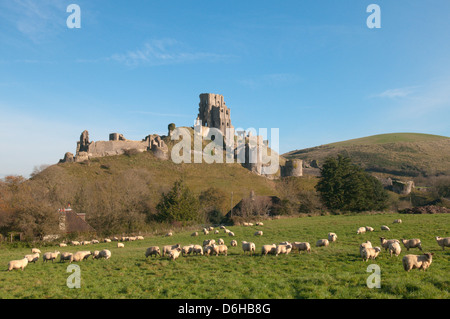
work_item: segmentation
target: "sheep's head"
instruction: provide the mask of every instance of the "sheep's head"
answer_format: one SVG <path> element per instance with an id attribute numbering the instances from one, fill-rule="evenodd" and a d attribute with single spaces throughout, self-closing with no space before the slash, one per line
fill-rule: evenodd
<path id="1" fill-rule="evenodd" d="M 425 253 L 424 255 L 426 256 L 429 261 L 433 260 L 432 259 L 432 255 L 433 257 L 434 253 Z"/>

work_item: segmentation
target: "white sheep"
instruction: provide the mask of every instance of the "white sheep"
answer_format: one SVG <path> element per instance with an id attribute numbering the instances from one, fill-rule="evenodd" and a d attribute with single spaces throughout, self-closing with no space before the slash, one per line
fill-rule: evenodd
<path id="1" fill-rule="evenodd" d="M 198 232 L 195 232 L 191 234 L 191 236 L 196 237 L 199 235 Z"/>
<path id="2" fill-rule="evenodd" d="M 389 244 L 395 242 L 400 243 L 400 241 L 396 239 L 387 240 L 383 237 L 380 237 L 381 246 L 387 251 L 389 247 Z"/>
<path id="3" fill-rule="evenodd" d="M 277 246 L 276 244 L 273 244 L 269 245 L 264 245 L 262 246 L 261 255 L 267 256 L 265 255 L 269 254 L 276 254 Z"/>
<path id="4" fill-rule="evenodd" d="M 276 256 L 278 256 L 280 254 L 286 254 L 286 255 L 290 253 L 292 249 L 292 245 L 289 243 L 287 243 L 283 244 L 283 243 L 276 246 Z"/>
<path id="5" fill-rule="evenodd" d="M 59 247 L 67 247 L 67 244 L 63 243 L 61 243 L 60 242 Z"/>
<path id="6" fill-rule="evenodd" d="M 94 260 L 95 259 L 100 259 L 102 258 L 107 260 L 110 259 L 111 255 L 111 252 L 109 250 L 105 249 L 103 250 L 99 251 L 101 252 L 95 251 L 92 255 Z"/>
<path id="7" fill-rule="evenodd" d="M 309 253 L 311 252 L 311 247 L 310 243 L 306 242 L 293 242 L 292 245 L 292 249 L 294 250 L 298 250 L 299 254 L 300 252 L 301 251 L 305 251 Z"/>
<path id="8" fill-rule="evenodd" d="M 444 237 L 436 236 L 435 238 L 439 246 L 441 246 L 444 251 L 445 249 L 445 247 L 450 247 L 450 237 Z"/>
<path id="9" fill-rule="evenodd" d="M 173 236 L 173 232 L 169 232 L 164 236 L 169 237 Z"/>
<path id="10" fill-rule="evenodd" d="M 402 220 L 400 219 L 396 219 L 392 222 L 394 223 L 398 223 L 401 224 L 402 222 Z"/>
<path id="11" fill-rule="evenodd" d="M 432 261 L 432 257 L 435 253 L 426 253 L 422 255 L 405 255 L 402 260 L 402 263 L 405 271 L 409 272 L 410 270 L 415 268 L 422 269 L 425 271 L 431 265 Z"/>
<path id="12" fill-rule="evenodd" d="M 144 236 L 136 236 L 136 240 L 144 240 Z"/>
<path id="13" fill-rule="evenodd" d="M 245 227 L 249 226 L 249 223 L 248 222 L 243 222 L 243 226 L 247 226 Z"/>
<path id="14" fill-rule="evenodd" d="M 257 231 L 253 234 L 256 236 L 262 236 L 263 235 L 263 231 Z"/>
<path id="15" fill-rule="evenodd" d="M 220 233 L 219 230 L 216 229 L 214 232 L 214 234 L 219 234 Z"/>
<path id="16" fill-rule="evenodd" d="M 49 260 L 51 260 L 53 263 L 53 260 L 57 258 L 57 256 L 61 253 L 58 251 L 54 251 L 56 252 L 48 252 L 44 253 L 43 258 L 43 262 L 45 262 Z"/>
<path id="17" fill-rule="evenodd" d="M 99 240 L 94 239 L 90 241 L 92 242 L 90 243 L 95 244 L 99 244 Z"/>
<path id="18" fill-rule="evenodd" d="M 146 259 L 149 256 L 151 256 L 155 255 L 155 258 L 157 255 L 161 256 L 160 249 L 158 246 L 152 246 L 148 248 L 147 249 L 145 255 Z"/>
<path id="19" fill-rule="evenodd" d="M 173 260 L 173 261 L 177 259 L 179 257 L 181 250 L 181 249 L 179 246 L 178 248 L 170 250 L 168 253 L 169 258 Z"/>
<path id="20" fill-rule="evenodd" d="M 365 226 L 366 231 L 369 232 L 373 232 L 374 230 L 374 228 L 369 226 Z"/>
<path id="21" fill-rule="evenodd" d="M 357 234 L 362 234 L 366 232 L 366 227 L 359 227 L 357 231 Z"/>
<path id="22" fill-rule="evenodd" d="M 228 233 L 229 236 L 234 237 L 235 236 L 234 232 L 230 231 Z"/>
<path id="23" fill-rule="evenodd" d="M 325 247 L 329 246 L 329 242 L 328 239 L 321 239 L 316 242 L 316 247 L 320 247 L 324 246 Z"/>
<path id="24" fill-rule="evenodd" d="M 37 253 L 41 254 L 41 251 L 37 248 L 32 248 L 31 252 L 32 254 Z"/>
<path id="25" fill-rule="evenodd" d="M 63 252 L 62 254 L 61 252 L 60 258 L 60 262 L 62 262 L 66 260 L 69 260 L 70 264 L 73 260 L 73 253 L 67 252 Z"/>
<path id="26" fill-rule="evenodd" d="M 23 272 L 24 268 L 28 265 L 28 259 L 26 258 L 24 258 L 20 260 L 13 260 L 8 263 L 8 271 L 10 271 L 13 269 L 21 269 Z"/>
<path id="27" fill-rule="evenodd" d="M 118 244 L 117 242 L 117 248 L 124 248 L 124 244 L 119 242 Z"/>
<path id="28" fill-rule="evenodd" d="M 78 241 L 71 241 L 71 245 L 76 246 L 78 246 L 82 244 Z"/>
<path id="29" fill-rule="evenodd" d="M 388 226 L 384 225 L 382 225 L 381 228 L 382 231 L 390 231 L 390 228 Z"/>
<path id="30" fill-rule="evenodd" d="M 263 222 L 256 222 L 256 226 L 263 226 L 264 225 Z"/>
<path id="31" fill-rule="evenodd" d="M 108 238 L 104 239 L 105 244 L 106 243 L 108 243 L 112 242 L 112 240 Z"/>
<path id="32" fill-rule="evenodd" d="M 208 256 L 212 253 L 210 252 L 213 252 L 213 246 L 211 245 L 207 245 L 203 247 L 203 249 L 204 255 Z"/>
<path id="33" fill-rule="evenodd" d="M 397 242 L 391 242 L 388 247 L 391 258 L 392 257 L 393 253 L 396 257 L 400 255 L 401 251 L 401 247 L 399 243 Z"/>
<path id="34" fill-rule="evenodd" d="M 245 255 L 245 252 L 249 251 L 251 256 L 256 250 L 256 247 L 254 243 L 245 241 L 242 241 L 242 248 Z"/>
<path id="35" fill-rule="evenodd" d="M 181 246 L 180 244 L 176 244 L 174 245 L 169 245 L 163 246 L 163 256 L 165 256 L 165 255 L 170 253 L 170 251 L 175 250 L 179 248 L 180 248 L 180 253 L 181 251 Z"/>
<path id="36" fill-rule="evenodd" d="M 87 260 L 91 253 L 90 251 L 79 251 L 73 254 L 73 261 L 76 262 L 84 260 Z"/>
<path id="37" fill-rule="evenodd" d="M 112 238 L 112 241 L 119 241 L 119 238 L 115 236 L 115 237 Z"/>
<path id="38" fill-rule="evenodd" d="M 212 246 L 213 250 L 216 254 L 217 257 L 220 254 L 224 254 L 226 257 L 228 249 L 226 245 L 221 244 L 219 245 L 213 244 Z"/>
<path id="39" fill-rule="evenodd" d="M 225 230 L 227 228 L 223 225 L 222 225 L 218 228 L 223 229 Z"/>
<path id="40" fill-rule="evenodd" d="M 208 229 L 204 228 L 203 231 L 204 235 L 208 235 L 209 233 Z"/>
<path id="41" fill-rule="evenodd" d="M 328 238 L 329 242 L 335 242 L 337 239 L 337 235 L 334 233 L 330 233 L 332 232 L 328 233 Z"/>
<path id="42" fill-rule="evenodd" d="M 81 245 L 87 245 L 91 244 L 91 241 L 83 241 L 82 240 Z"/>
<path id="43" fill-rule="evenodd" d="M 185 255 L 183 256 L 190 254 L 192 252 L 192 248 L 195 246 L 192 244 L 191 245 L 183 246 L 181 251 L 182 255 Z"/>
<path id="44" fill-rule="evenodd" d="M 359 249 L 361 257 L 363 257 L 362 250 L 365 248 L 372 248 L 372 245 L 370 241 L 366 241 L 365 243 L 360 244 Z"/>
<path id="45" fill-rule="evenodd" d="M 379 254 L 381 250 L 381 248 L 379 247 L 371 248 L 365 247 L 367 248 L 363 248 L 361 253 L 363 260 L 367 262 L 370 259 L 374 260 Z"/>
<path id="46" fill-rule="evenodd" d="M 208 239 L 210 240 L 204 240 L 203 242 L 203 246 L 206 246 L 211 245 L 211 246 L 217 242 L 213 239 Z"/>
<path id="47" fill-rule="evenodd" d="M 238 244 L 236 240 L 232 240 L 230 244 L 232 247 L 237 247 Z"/>
<path id="48" fill-rule="evenodd" d="M 407 250 L 408 252 L 410 248 L 419 248 L 422 252 L 422 249 L 421 240 L 416 238 L 414 239 L 401 239 L 401 241 Z"/>
<path id="49" fill-rule="evenodd" d="M 24 258 L 27 258 L 29 263 L 32 262 L 34 263 L 39 259 L 40 255 L 39 253 L 35 253 L 33 254 L 29 254 L 24 256 Z"/>
<path id="50" fill-rule="evenodd" d="M 128 241 L 136 241 L 137 239 L 137 237 L 136 236 L 132 236 L 128 238 Z"/>
<path id="51" fill-rule="evenodd" d="M 194 245 L 192 249 L 192 253 L 198 255 L 198 254 L 203 255 L 203 247 L 199 245 Z"/>

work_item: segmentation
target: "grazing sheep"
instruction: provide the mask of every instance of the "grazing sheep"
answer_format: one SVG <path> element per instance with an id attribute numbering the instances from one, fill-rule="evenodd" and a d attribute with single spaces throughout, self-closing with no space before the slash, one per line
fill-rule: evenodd
<path id="1" fill-rule="evenodd" d="M 388 226 L 384 225 L 382 225 L 381 228 L 382 231 L 390 231 L 390 228 Z"/>
<path id="2" fill-rule="evenodd" d="M 379 254 L 381 250 L 381 248 L 379 247 L 371 248 L 365 247 L 367 248 L 363 248 L 361 252 L 361 257 L 362 255 L 363 260 L 367 262 L 370 259 L 374 260 Z"/>
<path id="3" fill-rule="evenodd" d="M 224 229 L 225 233 L 229 234 L 231 231 L 228 229 Z"/>
<path id="4" fill-rule="evenodd" d="M 195 232 L 191 234 L 191 236 L 196 237 L 199 235 L 198 232 Z"/>
<path id="5" fill-rule="evenodd" d="M 426 253 L 422 255 L 405 255 L 402 260 L 402 263 L 405 271 L 409 272 L 410 270 L 415 268 L 422 269 L 425 271 L 431 265 L 432 261 L 432 257 L 435 253 Z"/>
<path id="6" fill-rule="evenodd" d="M 67 244 L 63 243 L 61 243 L 57 246 L 62 247 L 67 247 Z"/>
<path id="7" fill-rule="evenodd" d="M 128 241 L 129 239 L 129 237 L 122 236 L 120 239 L 120 241 L 125 242 L 123 241 Z"/>
<path id="8" fill-rule="evenodd" d="M 264 225 L 263 222 L 258 222 L 257 221 L 256 226 L 263 226 Z"/>
<path id="9" fill-rule="evenodd" d="M 254 224 L 250 222 L 249 221 L 248 226 L 253 226 Z"/>
<path id="10" fill-rule="evenodd" d="M 439 246 L 441 246 L 444 251 L 445 249 L 445 247 L 450 247 L 450 237 L 445 237 L 445 238 L 438 236 L 435 237 L 435 238 Z"/>
<path id="11" fill-rule="evenodd" d="M 82 240 L 81 245 L 87 245 L 91 244 L 91 241 L 83 241 Z"/>
<path id="12" fill-rule="evenodd" d="M 169 237 L 173 236 L 173 233 L 171 232 L 169 232 L 164 236 Z"/>
<path id="13" fill-rule="evenodd" d="M 212 246 L 213 250 L 216 254 L 217 257 L 220 254 L 225 254 L 223 255 L 227 256 L 227 251 L 228 249 L 226 245 L 221 244 L 219 245 L 213 244 Z"/>
<path id="14" fill-rule="evenodd" d="M 144 240 L 144 237 L 142 236 L 136 236 L 136 240 Z"/>
<path id="15" fill-rule="evenodd" d="M 267 256 L 265 255 L 269 254 L 276 254 L 277 250 L 277 245 L 275 244 L 271 244 L 273 245 L 264 245 L 262 246 L 261 255 Z"/>
<path id="16" fill-rule="evenodd" d="M 114 237 L 113 236 L 112 241 L 119 241 L 119 238 L 118 237 Z"/>
<path id="17" fill-rule="evenodd" d="M 422 252 L 422 248 L 421 241 L 420 239 L 401 239 L 401 241 L 407 250 L 408 252 L 410 248 L 419 248 Z"/>
<path id="18" fill-rule="evenodd" d="M 213 231 L 214 229 L 215 228 L 211 226 L 208 228 L 209 231 Z"/>
<path id="19" fill-rule="evenodd" d="M 136 241 L 137 239 L 137 237 L 135 236 L 130 236 L 132 237 L 128 237 L 128 241 Z"/>
<path id="20" fill-rule="evenodd" d="M 219 230 L 215 230 L 214 233 L 215 234 L 219 234 Z"/>
<path id="21" fill-rule="evenodd" d="M 34 263 L 39 259 L 40 255 L 39 253 L 34 253 L 36 254 L 29 254 L 24 256 L 24 258 L 27 258 L 29 263 L 32 262 Z"/>
<path id="22" fill-rule="evenodd" d="M 43 262 L 45 262 L 49 260 L 51 260 L 53 263 L 53 260 L 57 258 L 57 256 L 61 253 L 58 251 L 54 251 L 56 252 L 48 252 L 44 253 L 43 258 Z"/>
<path id="23" fill-rule="evenodd" d="M 337 235 L 334 233 L 330 233 L 332 232 L 328 233 L 328 238 L 329 242 L 335 242 L 337 239 Z"/>
<path id="24" fill-rule="evenodd" d="M 174 249 L 173 249 L 168 252 L 168 257 L 174 261 L 179 257 L 181 250 L 181 248 L 179 247 Z"/>
<path id="25" fill-rule="evenodd" d="M 104 240 L 105 243 L 110 243 L 111 241 L 112 240 L 107 238 L 105 239 Z"/>
<path id="26" fill-rule="evenodd" d="M 233 237 L 236 235 L 231 231 L 229 231 L 228 234 L 229 236 Z"/>
<path id="27" fill-rule="evenodd" d="M 226 229 L 227 228 L 223 225 L 222 225 L 218 228 L 222 229 Z"/>
<path id="28" fill-rule="evenodd" d="M 300 252 L 301 251 L 305 251 L 309 253 L 311 252 L 311 247 L 310 243 L 306 242 L 293 242 L 292 245 L 292 249 L 294 250 L 298 250 L 299 254 Z"/>
<path id="29" fill-rule="evenodd" d="M 394 223 L 398 223 L 401 224 L 402 222 L 402 220 L 400 219 L 396 219 L 392 222 Z"/>
<path id="30" fill-rule="evenodd" d="M 8 263 L 8 271 L 10 271 L 13 269 L 21 269 L 23 272 L 24 268 L 28 265 L 28 259 L 26 258 L 24 258 L 20 260 L 13 260 Z"/>
<path id="31" fill-rule="evenodd" d="M 204 235 L 208 235 L 209 233 L 209 232 L 205 227 L 203 230 Z"/>
<path id="32" fill-rule="evenodd" d="M 247 222 L 243 222 L 243 226 L 249 226 L 249 223 Z"/>
<path id="33" fill-rule="evenodd" d="M 181 251 L 182 255 L 185 255 L 183 256 L 190 254 L 192 252 L 192 248 L 195 246 L 192 244 L 191 245 L 183 246 Z"/>
<path id="34" fill-rule="evenodd" d="M 316 247 L 323 247 L 321 246 L 327 247 L 329 245 L 329 241 L 326 239 L 321 239 L 316 242 Z"/>
<path id="35" fill-rule="evenodd" d="M 366 241 L 365 243 L 360 244 L 359 250 L 360 252 L 361 257 L 363 257 L 362 250 L 365 248 L 372 248 L 372 245 L 370 241 Z"/>
<path id="36" fill-rule="evenodd" d="M 380 237 L 381 246 L 387 251 L 389 247 L 389 244 L 395 242 L 401 243 L 398 241 L 400 240 L 395 239 L 387 240 L 383 237 Z"/>
<path id="37" fill-rule="evenodd" d="M 278 256 L 280 254 L 286 254 L 286 255 L 290 253 L 292 249 L 292 245 L 289 243 L 285 243 L 287 244 L 280 244 L 276 246 L 276 256 Z"/>
<path id="38" fill-rule="evenodd" d="M 366 232 L 366 227 L 360 227 L 359 229 L 358 227 L 357 234 L 361 234 Z"/>
<path id="39" fill-rule="evenodd" d="M 60 256 L 60 262 L 62 262 L 66 260 L 69 260 L 70 264 L 73 260 L 73 253 L 67 252 L 63 252 Z"/>
<path id="40" fill-rule="evenodd" d="M 203 247 L 199 245 L 194 245 L 192 249 L 192 253 L 198 255 L 198 254 L 203 255 Z"/>
<path id="41" fill-rule="evenodd" d="M 171 252 L 169 251 L 175 250 L 179 248 L 180 248 L 180 253 L 181 251 L 181 246 L 180 244 L 176 244 L 174 245 L 169 245 L 163 246 L 163 256 L 164 256 L 169 253 Z"/>
<path id="42" fill-rule="evenodd" d="M 41 251 L 40 250 L 36 248 L 32 248 L 31 252 L 32 254 L 37 253 L 41 254 Z"/>
<path id="43" fill-rule="evenodd" d="M 145 255 L 146 259 L 149 256 L 155 255 L 155 258 L 157 255 L 161 256 L 160 249 L 158 246 L 152 246 L 148 248 L 147 249 Z"/>
<path id="44" fill-rule="evenodd" d="M 225 243 L 223 239 L 221 238 L 219 238 L 217 242 L 218 245 L 224 245 Z"/>
<path id="45" fill-rule="evenodd" d="M 211 245 L 207 245 L 203 247 L 203 249 L 204 255 L 208 256 L 212 253 L 210 252 L 213 252 L 213 246 Z"/>
<path id="46" fill-rule="evenodd" d="M 401 252 L 401 247 L 399 243 L 397 242 L 393 242 L 389 243 L 388 247 L 391 258 L 393 254 L 397 257 Z"/>
<path id="47" fill-rule="evenodd" d="M 122 243 L 117 243 L 117 248 L 124 248 L 124 244 Z"/>
<path id="48" fill-rule="evenodd" d="M 250 242 L 242 241 L 242 248 L 245 255 L 245 252 L 249 251 L 251 256 L 256 250 L 256 247 L 254 243 Z"/>
<path id="49" fill-rule="evenodd" d="M 258 231 L 253 234 L 256 236 L 262 236 L 263 235 L 263 231 Z"/>
<path id="50" fill-rule="evenodd" d="M 100 252 L 96 251 L 93 253 L 92 254 L 93 259 L 99 259 L 103 258 L 108 260 L 111 256 L 111 252 L 109 250 L 105 249 L 101 251 Z"/>
<path id="51" fill-rule="evenodd" d="M 90 242 L 93 244 L 99 244 L 99 241 L 95 239 Z"/>
<path id="52" fill-rule="evenodd" d="M 374 230 L 374 228 L 369 226 L 366 226 L 365 228 L 367 232 L 373 232 Z"/>
<path id="53" fill-rule="evenodd" d="M 230 244 L 232 247 L 237 247 L 238 244 L 236 240 L 232 240 Z"/>
<path id="54" fill-rule="evenodd" d="M 204 240 L 203 242 L 203 246 L 206 246 L 215 244 L 217 242 L 213 239 L 209 239 L 211 240 Z"/>
<path id="55" fill-rule="evenodd" d="M 73 254 L 73 261 L 76 262 L 84 260 L 87 260 L 91 253 L 90 251 L 79 251 Z"/>
<path id="56" fill-rule="evenodd" d="M 71 245 L 75 246 L 79 246 L 82 244 L 78 241 L 71 241 Z"/>

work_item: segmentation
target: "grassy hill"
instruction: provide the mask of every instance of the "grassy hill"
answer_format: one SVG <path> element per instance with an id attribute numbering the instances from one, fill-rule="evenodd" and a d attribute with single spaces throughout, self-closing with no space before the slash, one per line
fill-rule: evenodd
<path id="1" fill-rule="evenodd" d="M 295 158 L 307 161 L 317 160 L 321 164 L 327 157 L 342 154 L 350 157 L 354 163 L 358 164 L 367 170 L 373 172 L 386 173 L 391 175 L 412 177 L 421 176 L 431 176 L 443 174 L 450 175 L 450 137 L 425 134 L 413 133 L 394 133 L 390 134 L 383 134 L 323 145 L 306 149 L 292 151 L 282 155 L 289 159 Z"/>

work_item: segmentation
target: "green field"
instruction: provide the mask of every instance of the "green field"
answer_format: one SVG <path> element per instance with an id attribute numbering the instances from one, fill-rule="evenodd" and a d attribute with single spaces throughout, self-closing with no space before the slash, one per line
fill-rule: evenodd
<path id="1" fill-rule="evenodd" d="M 110 260 L 89 260 L 77 263 L 81 266 L 81 289 L 69 289 L 66 285 L 68 263 L 43 263 L 42 258 L 35 264 L 29 264 L 24 271 L 0 271 L 0 298 L 136 298 L 185 299 L 207 298 L 221 299 L 228 298 L 248 299 L 259 298 L 282 299 L 313 298 L 450 298 L 450 248 L 443 251 L 436 243 L 434 236 L 450 236 L 450 215 L 421 215 L 373 214 L 369 215 L 337 215 L 268 220 L 260 227 L 229 226 L 239 243 L 239 247 L 229 247 L 229 256 L 186 256 L 174 261 L 158 257 L 145 259 L 145 249 L 151 245 L 180 244 L 201 244 L 206 238 L 223 238 L 228 246 L 232 238 L 221 231 L 219 235 L 202 235 L 191 237 L 192 230 L 175 233 L 173 237 L 146 237 L 144 241 L 125 242 L 125 248 L 116 248 L 117 243 L 109 243 L 78 247 L 42 247 L 42 253 L 55 250 L 66 251 L 111 249 L 112 255 Z M 402 269 L 401 258 L 407 253 L 402 244 L 402 254 L 398 257 L 391 257 L 383 250 L 376 261 L 363 262 L 359 254 L 359 244 L 369 239 L 377 247 L 380 235 L 389 238 L 420 238 L 425 251 L 434 252 L 433 264 L 426 272 L 414 270 L 408 273 Z M 307 253 L 260 257 L 261 245 L 286 241 L 309 241 L 312 245 L 312 253 Z M 9 260 L 19 259 L 29 252 L 30 248 L 9 248 L 2 246 L 0 253 L 0 263 L 5 270 Z M 381 288 L 368 289 L 366 282 L 371 273 L 366 272 L 367 266 L 375 262 L 381 269 Z M 339 240 L 328 247 L 315 248 L 317 239 L 326 238 L 328 232 L 336 232 Z M 244 255 L 240 244 L 241 240 L 254 241 L 258 253 L 254 256 Z M 371 226 L 375 228 L 375 232 L 357 235 L 356 231 L 359 226 Z M 379 229 L 384 223 L 392 229 L 389 233 Z M 253 235 L 256 230 L 263 230 L 264 235 L 258 238 Z M 402 218 L 403 224 L 392 224 L 395 218 Z M 420 254 L 419 249 L 412 249 L 409 253 Z"/>

